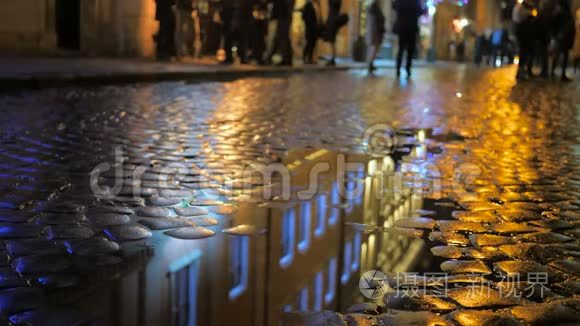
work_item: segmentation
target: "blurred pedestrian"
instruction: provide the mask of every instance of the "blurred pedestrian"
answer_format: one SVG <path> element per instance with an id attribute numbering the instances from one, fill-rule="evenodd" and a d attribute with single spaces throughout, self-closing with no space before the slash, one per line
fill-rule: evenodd
<path id="1" fill-rule="evenodd" d="M 558 2 L 554 18 L 554 36 L 556 50 L 554 54 L 552 69 L 552 77 L 554 77 L 556 68 L 560 58 L 562 58 L 561 65 L 562 70 L 560 78 L 563 82 L 572 81 L 566 75 L 569 58 L 569 52 L 572 48 L 574 44 L 575 34 L 576 31 L 574 18 L 571 11 L 570 0 L 558 0 Z"/>
<path id="2" fill-rule="evenodd" d="M 548 72 L 549 68 L 549 55 L 548 51 L 551 37 L 551 27 L 553 24 L 555 4 L 554 0 L 542 0 L 538 2 L 538 16 L 534 23 L 535 44 L 534 45 L 534 57 L 539 62 L 541 70 L 540 73 L 540 77 L 544 78 L 548 78 L 549 74 Z"/>
<path id="3" fill-rule="evenodd" d="M 294 0 L 273 0 L 272 15 L 271 19 L 276 20 L 276 28 L 272 47 L 270 52 L 267 57 L 267 61 L 271 64 L 274 54 L 278 53 L 282 56 L 282 60 L 277 64 L 283 66 L 292 66 L 293 53 L 290 38 L 290 29 L 292 21 L 292 15 L 294 8 Z"/>
<path id="4" fill-rule="evenodd" d="M 176 0 L 156 0 L 156 10 L 155 17 L 159 24 L 158 31 L 154 37 L 156 44 L 156 56 L 158 60 L 169 60 L 176 54 L 175 41 L 175 18 L 173 10 L 174 2 Z"/>
<path id="5" fill-rule="evenodd" d="M 415 52 L 417 37 L 419 30 L 418 21 L 419 17 L 425 13 L 425 9 L 422 5 L 420 0 L 395 0 L 392 5 L 397 15 L 393 30 L 398 36 L 399 46 L 397 57 L 397 75 L 399 78 L 403 55 L 406 51 L 406 68 L 407 76 L 411 77 L 412 60 Z"/>
<path id="6" fill-rule="evenodd" d="M 222 0 L 219 14 L 221 23 L 221 31 L 223 43 L 223 47 L 225 54 L 225 59 L 220 63 L 225 64 L 232 64 L 234 61 L 232 50 L 233 45 L 234 31 L 233 18 L 234 20 L 234 0 Z"/>
<path id="7" fill-rule="evenodd" d="M 373 0 L 370 6 L 367 7 L 367 28 L 366 32 L 367 40 L 366 40 L 369 47 L 369 57 L 368 59 L 369 63 L 368 68 L 370 74 L 377 68 L 374 65 L 374 61 L 376 58 L 379 51 L 386 31 L 385 26 L 385 17 L 379 4 L 379 0 Z"/>
<path id="8" fill-rule="evenodd" d="M 519 61 L 516 79 L 521 80 L 525 80 L 529 79 L 528 72 L 528 66 L 530 63 L 533 40 L 531 21 L 533 10 L 530 4 L 525 1 L 518 0 L 512 11 L 512 20 L 514 24 L 515 32 L 518 44 L 519 52 Z"/>
<path id="9" fill-rule="evenodd" d="M 305 28 L 305 37 L 306 43 L 303 50 L 303 64 L 310 64 L 314 63 L 314 52 L 319 32 L 319 25 L 317 12 L 313 0 L 307 0 L 304 6 L 300 9 Z"/>
<path id="10" fill-rule="evenodd" d="M 176 0 L 175 11 L 175 18 L 176 22 L 175 37 L 176 52 L 177 58 L 189 57 L 194 55 L 195 31 L 193 16 L 193 5 L 192 0 Z"/>
<path id="11" fill-rule="evenodd" d="M 327 63 L 328 66 L 336 66 L 335 58 L 336 60 L 336 38 L 339 30 L 348 23 L 349 16 L 345 14 L 340 14 L 341 6 L 341 0 L 328 0 L 328 14 L 325 29 L 325 40 L 330 43 L 331 49 L 331 59 Z"/>
<path id="12" fill-rule="evenodd" d="M 268 29 L 267 8 L 267 0 L 255 0 L 253 5 L 252 18 L 252 30 L 250 38 L 251 58 L 249 59 L 255 60 L 259 65 L 264 64 L 264 54 L 266 47 L 266 38 Z"/>
<path id="13" fill-rule="evenodd" d="M 237 47 L 237 55 L 240 60 L 240 63 L 244 64 L 248 64 L 248 55 L 250 38 L 253 32 L 252 23 L 253 19 L 252 15 L 253 7 L 253 0 L 235 0 L 234 5 L 234 11 L 232 25 L 232 31 L 235 43 Z"/>

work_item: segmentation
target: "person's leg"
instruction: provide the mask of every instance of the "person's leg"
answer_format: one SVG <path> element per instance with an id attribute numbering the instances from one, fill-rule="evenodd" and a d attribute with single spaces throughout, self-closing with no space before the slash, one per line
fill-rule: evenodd
<path id="1" fill-rule="evenodd" d="M 411 75 L 412 61 L 415 53 L 416 45 L 416 33 L 411 34 L 413 35 L 409 35 L 408 39 L 407 48 L 407 55 L 406 68 L 407 76 L 410 77 Z"/>
<path id="2" fill-rule="evenodd" d="M 282 64 L 287 65 L 292 65 L 292 47 L 291 45 L 290 34 L 291 18 L 287 18 L 289 19 L 284 19 L 283 26 L 283 36 L 282 34 L 283 39 L 282 44 L 281 42 L 282 47 L 281 51 L 283 59 L 282 60 Z"/>
<path id="3" fill-rule="evenodd" d="M 312 63 L 313 52 L 314 48 L 314 42 L 313 38 L 309 35 L 306 35 L 306 43 L 304 48 L 303 57 L 303 61 L 306 65 Z"/>
<path id="4" fill-rule="evenodd" d="M 527 61 L 528 57 L 527 56 L 528 52 L 526 40 L 525 41 L 524 27 L 520 25 L 516 25 L 516 36 L 518 44 L 519 56 L 519 60 L 516 78 L 521 79 L 526 77 L 525 71 L 527 66 Z"/>
<path id="5" fill-rule="evenodd" d="M 546 42 L 542 42 L 539 49 L 539 53 L 541 68 L 540 76 L 543 78 L 547 78 L 548 76 L 548 43 Z"/>
<path id="6" fill-rule="evenodd" d="M 552 78 L 555 78 L 555 72 L 559 62 L 560 56 L 560 52 L 558 49 L 554 54 L 552 60 L 551 70 L 551 74 L 550 74 Z"/>
<path id="7" fill-rule="evenodd" d="M 565 50 L 562 53 L 563 58 L 562 59 L 562 67 L 561 80 L 564 81 L 570 81 L 570 80 L 566 75 L 567 68 L 569 59 L 569 51 Z"/>
<path id="8" fill-rule="evenodd" d="M 399 34 L 398 39 L 398 48 L 396 64 L 396 70 L 397 76 L 400 76 L 400 71 L 402 64 L 402 62 L 403 54 L 406 49 L 407 45 L 407 41 L 404 34 Z"/>

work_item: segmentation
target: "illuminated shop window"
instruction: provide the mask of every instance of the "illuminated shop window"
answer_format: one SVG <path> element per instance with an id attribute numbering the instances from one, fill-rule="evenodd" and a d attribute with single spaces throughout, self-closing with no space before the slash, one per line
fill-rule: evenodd
<path id="1" fill-rule="evenodd" d="M 332 302 L 335 296 L 336 290 L 337 265 L 337 258 L 333 258 L 329 261 L 328 265 L 327 286 L 327 290 L 325 296 L 325 303 L 328 304 Z"/>
<path id="2" fill-rule="evenodd" d="M 240 296 L 246 289 L 248 285 L 249 261 L 249 237 L 233 236 L 229 236 L 229 272 L 230 282 L 229 299 L 234 300 Z"/>
<path id="3" fill-rule="evenodd" d="M 320 237 L 323 233 L 324 235 L 325 227 L 325 222 L 327 214 L 328 203 L 327 202 L 327 196 L 325 195 L 319 195 L 316 200 L 317 204 L 316 214 L 315 235 Z"/>
<path id="4" fill-rule="evenodd" d="M 292 262 L 294 256 L 295 234 L 295 212 L 293 208 L 291 209 L 287 209 L 284 213 L 282 222 L 281 239 L 281 252 L 280 265 L 283 267 L 288 267 Z"/>
<path id="5" fill-rule="evenodd" d="M 299 232 L 298 250 L 303 253 L 307 250 L 310 244 L 311 234 L 310 230 L 311 230 L 311 202 L 302 202 L 300 209 Z"/>

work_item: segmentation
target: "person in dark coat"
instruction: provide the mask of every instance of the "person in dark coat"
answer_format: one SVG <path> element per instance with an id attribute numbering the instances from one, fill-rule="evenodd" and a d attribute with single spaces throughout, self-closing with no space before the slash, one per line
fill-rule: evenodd
<path id="1" fill-rule="evenodd" d="M 156 43 L 156 56 L 158 60 L 167 60 L 176 55 L 175 39 L 174 35 L 175 27 L 175 16 L 173 11 L 173 7 L 175 3 L 175 0 L 156 0 L 156 10 L 155 17 L 159 24 L 158 32 L 156 34 L 154 38 Z"/>
<path id="2" fill-rule="evenodd" d="M 395 0 L 393 3 L 393 8 L 397 15 L 394 27 L 394 33 L 398 35 L 399 45 L 397 56 L 397 76 L 400 76 L 400 70 L 402 63 L 402 58 L 405 51 L 407 56 L 406 63 L 406 67 L 407 77 L 411 76 L 412 61 L 416 47 L 417 37 L 419 31 L 418 18 L 426 12 L 424 8 L 419 0 Z"/>
<path id="3" fill-rule="evenodd" d="M 332 56 L 326 65 L 331 66 L 337 65 L 336 64 L 335 60 L 336 56 L 336 37 L 340 29 L 347 24 L 348 20 L 348 16 L 345 14 L 340 14 L 341 6 L 341 0 L 328 0 L 328 13 L 325 30 L 325 40 L 330 43 L 331 47 Z"/>
<path id="4" fill-rule="evenodd" d="M 554 77 L 556 68 L 558 62 L 562 57 L 561 68 L 562 66 L 561 81 L 566 82 L 572 81 L 566 75 L 569 58 L 569 51 L 573 48 L 575 37 L 575 21 L 571 11 L 570 1 L 566 0 L 559 0 L 556 10 L 553 29 L 554 33 L 553 35 L 556 45 L 556 51 L 554 55 L 552 67 L 552 77 Z"/>
<path id="5" fill-rule="evenodd" d="M 252 31 L 250 37 L 251 59 L 255 60 L 259 65 L 264 64 L 264 54 L 266 47 L 266 38 L 268 29 L 267 10 L 267 0 L 255 0 L 254 2 L 252 16 Z"/>
<path id="6" fill-rule="evenodd" d="M 313 57 L 316 44 L 318 37 L 318 18 L 315 6 L 312 0 L 308 0 L 301 10 L 302 19 L 303 19 L 305 27 L 305 37 L 306 43 L 303 52 L 303 62 L 306 64 L 310 64 L 314 63 Z"/>

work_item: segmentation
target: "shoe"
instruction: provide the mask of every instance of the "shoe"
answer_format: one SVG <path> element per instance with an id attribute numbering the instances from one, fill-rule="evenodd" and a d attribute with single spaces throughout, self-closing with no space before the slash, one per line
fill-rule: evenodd
<path id="1" fill-rule="evenodd" d="M 331 67 L 336 66 L 336 63 L 334 58 L 330 60 L 329 60 L 326 65 L 326 66 Z"/>
<path id="2" fill-rule="evenodd" d="M 220 64 L 225 65 L 230 65 L 234 63 L 233 60 L 229 59 L 231 60 L 225 60 L 220 62 Z"/>
<path id="3" fill-rule="evenodd" d="M 397 68 L 396 73 L 397 78 L 399 78 L 401 74 L 400 71 L 400 69 L 398 69 Z"/>
<path id="4" fill-rule="evenodd" d="M 565 75 L 562 75 L 561 80 L 561 82 L 570 82 L 573 80 L 569 78 Z"/>
<path id="5" fill-rule="evenodd" d="M 375 66 L 371 63 L 372 64 L 369 64 L 368 68 L 368 72 L 371 73 L 373 73 L 376 69 L 377 71 L 377 67 Z"/>
<path id="6" fill-rule="evenodd" d="M 411 78 L 411 71 L 408 67 L 406 70 L 408 80 L 409 79 Z"/>

